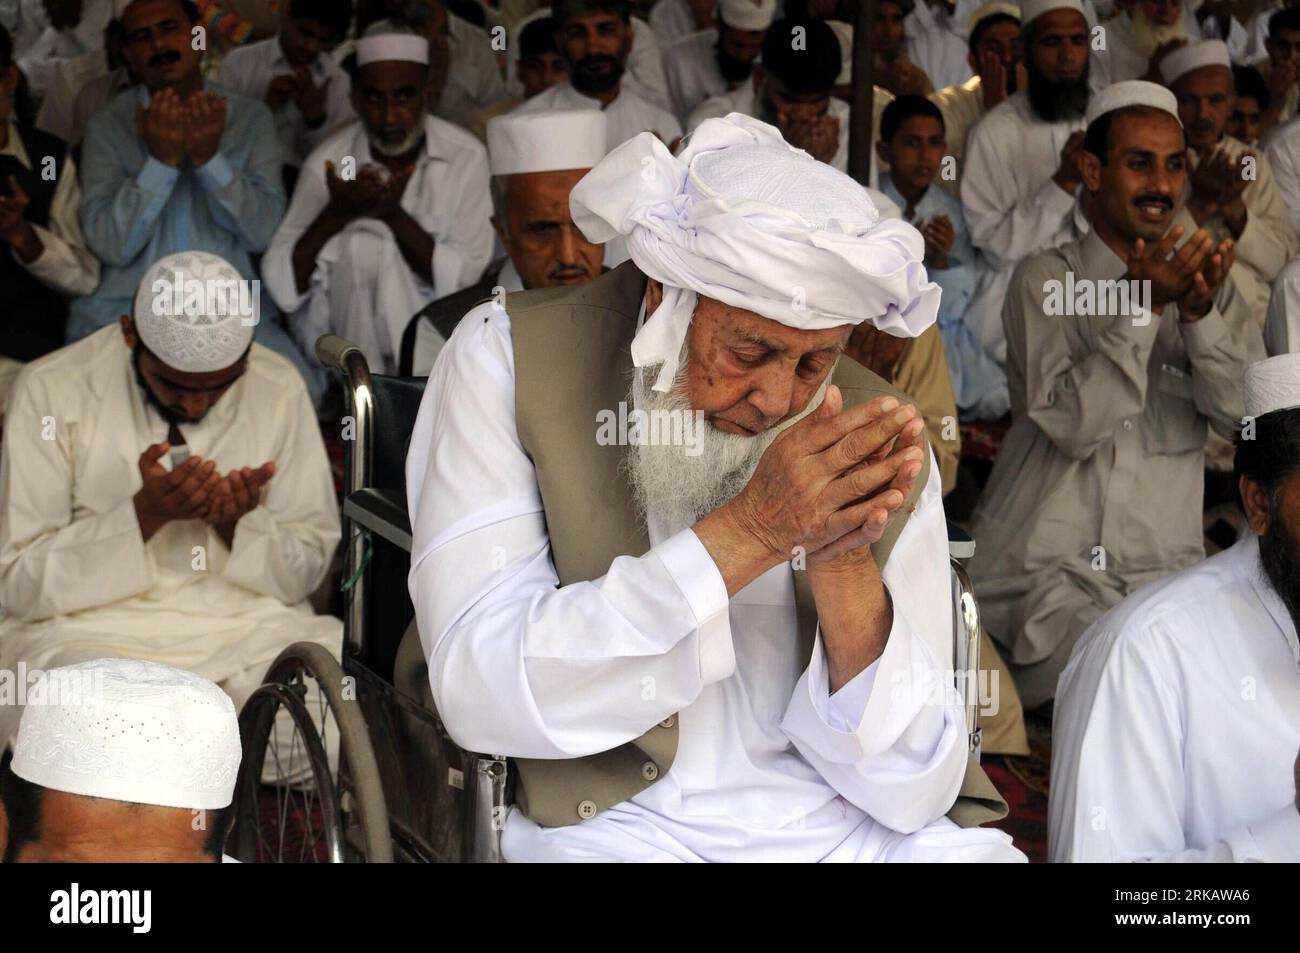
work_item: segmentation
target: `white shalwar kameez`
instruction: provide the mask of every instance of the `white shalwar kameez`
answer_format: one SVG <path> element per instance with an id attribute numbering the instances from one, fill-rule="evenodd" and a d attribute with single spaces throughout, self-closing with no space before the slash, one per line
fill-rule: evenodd
<path id="1" fill-rule="evenodd" d="M 1048 851 L 1053 861 L 1144 861 L 1187 862 L 1300 861 L 1300 821 L 1293 770 L 1300 743 L 1300 652 L 1295 623 L 1263 572 L 1257 536 L 1249 534 L 1230 549 L 1135 594 L 1098 621 L 1081 637 L 1059 682 L 1054 719 Z"/>
<path id="2" fill-rule="evenodd" d="M 339 333 L 360 347 L 376 373 L 395 373 L 405 326 L 427 303 L 475 283 L 491 258 L 493 243 L 486 149 L 471 134 L 437 117 L 425 116 L 425 138 L 400 204 L 433 237 L 432 286 L 412 270 L 387 224 L 372 218 L 356 218 L 327 241 L 318 255 L 307 291 L 299 292 L 293 270 L 293 248 L 329 201 L 324 164 L 332 160 L 337 174 L 343 175 L 346 156 L 358 171 L 374 161 L 366 129 L 360 121 L 344 127 L 327 138 L 306 160 L 287 212 L 269 246 L 262 264 L 263 279 L 273 300 L 289 316 L 290 331 L 309 354 L 320 334 Z"/>
<path id="3" fill-rule="evenodd" d="M 959 828 L 943 816 L 955 799 L 966 758 L 966 728 L 956 692 L 943 687 L 941 704 L 907 688 L 947 667 L 952 633 L 945 525 L 936 466 L 883 576 L 893 598 L 894 624 L 883 656 L 831 696 L 820 636 L 806 671 L 798 656 L 793 576 L 788 564 L 772 569 L 729 600 L 718 568 L 691 529 L 671 534 L 651 516 L 649 552 L 639 558 L 620 557 L 602 578 L 558 589 L 535 472 L 517 437 L 510 317 L 487 302 L 462 320 L 432 372 L 412 439 L 406 474 L 415 540 L 410 581 L 434 695 L 447 728 L 462 746 L 535 758 L 574 758 L 613 748 L 638 736 L 646 724 L 679 714 L 680 743 L 670 771 L 643 792 L 579 825 L 543 829 L 514 808 L 505 823 L 502 847 L 508 861 L 893 861 L 1025 859 L 999 830 Z M 627 685 L 645 685 L 652 678 L 655 700 L 629 718 Z"/>
<path id="4" fill-rule="evenodd" d="M 191 454 L 215 461 L 221 472 L 275 462 L 259 506 L 239 520 L 230 549 L 215 530 L 198 520 L 170 521 L 144 542 L 132 498 L 142 485 L 138 459 L 146 448 L 167 438 L 169 425 L 143 397 L 120 327 L 114 325 L 25 366 L 11 397 L 0 463 L 0 670 L 44 669 L 105 657 L 143 658 L 190 670 L 221 685 L 239 708 L 263 678 L 267 666 L 291 643 L 307 640 L 340 652 L 343 628 L 337 618 L 314 615 L 306 599 L 324 577 L 341 535 L 332 479 L 316 419 L 300 376 L 285 359 L 253 343 L 246 372 L 197 424 L 178 425 Z M 22 710 L 12 703 L 0 705 L 0 746 L 12 736 Z"/>

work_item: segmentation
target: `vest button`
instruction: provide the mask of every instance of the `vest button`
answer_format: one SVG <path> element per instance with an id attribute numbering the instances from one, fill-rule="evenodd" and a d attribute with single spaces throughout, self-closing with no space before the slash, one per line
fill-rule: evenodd
<path id="1" fill-rule="evenodd" d="M 667 729 L 673 727 L 676 723 L 676 715 L 669 715 L 668 717 L 659 723 L 659 727 Z"/>
<path id="2" fill-rule="evenodd" d="M 659 769 L 653 761 L 649 761 L 642 765 L 641 771 L 643 778 L 647 781 L 653 781 L 658 777 Z"/>
<path id="3" fill-rule="evenodd" d="M 589 819 L 595 816 L 597 812 L 597 806 L 593 800 L 582 800 L 577 807 L 577 812 L 580 818 L 584 820 Z"/>

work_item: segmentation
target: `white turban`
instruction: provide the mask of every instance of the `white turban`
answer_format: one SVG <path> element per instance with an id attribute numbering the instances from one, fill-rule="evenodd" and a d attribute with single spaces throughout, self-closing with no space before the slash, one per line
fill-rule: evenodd
<path id="1" fill-rule="evenodd" d="M 1086 17 L 1084 8 L 1080 0 L 1025 0 L 1021 4 L 1022 24 L 1027 25 L 1039 17 L 1054 10 L 1063 9 L 1073 10 Z"/>
<path id="2" fill-rule="evenodd" d="M 15 775 L 44 788 L 84 796 L 177 808 L 216 811 L 231 804 L 242 753 L 236 713 L 229 697 L 213 683 L 197 675 L 147 660 L 101 659 L 46 671 L 30 688 L 18 730 L 11 767 Z"/>
<path id="3" fill-rule="evenodd" d="M 490 119 L 486 124 L 487 142 L 491 174 L 497 176 L 592 168 L 606 155 L 606 113 L 597 109 L 549 110 L 531 112 L 513 112 Z"/>
<path id="4" fill-rule="evenodd" d="M 1253 363 L 1246 368 L 1244 377 L 1246 413 L 1249 417 L 1259 417 L 1275 411 L 1300 408 L 1300 353 L 1286 353 Z"/>
<path id="5" fill-rule="evenodd" d="M 430 60 L 429 55 L 428 39 L 421 35 L 402 29 L 390 21 L 380 21 L 367 29 L 365 36 L 358 40 L 356 46 L 356 64 L 358 68 L 380 61 L 402 61 L 428 65 Z"/>
<path id="6" fill-rule="evenodd" d="M 895 336 L 916 337 L 936 320 L 940 288 L 928 280 L 923 263 L 924 240 L 913 227 L 901 221 L 882 220 L 865 190 L 848 176 L 788 145 L 774 127 L 735 112 L 722 119 L 705 120 L 693 133 L 677 158 L 651 133 L 643 133 L 620 145 L 575 186 L 569 199 L 574 221 L 591 242 L 602 243 L 626 235 L 630 256 L 642 273 L 664 284 L 664 300 L 638 331 L 631 348 L 635 366 L 663 365 L 654 389 L 669 391 L 699 294 L 805 331 L 869 322 Z"/>
<path id="7" fill-rule="evenodd" d="M 260 282 L 244 280 L 234 265 L 211 253 L 194 251 L 168 255 L 146 270 L 136 292 L 133 320 L 142 343 L 169 367 L 181 372 L 202 373 L 222 370 L 235 364 L 250 347 L 260 310 Z"/>
<path id="8" fill-rule="evenodd" d="M 776 9 L 776 0 L 719 0 L 718 12 L 721 23 L 733 29 L 745 31 L 760 31 L 768 29 L 773 21 Z"/>
<path id="9" fill-rule="evenodd" d="M 1167 87 L 1141 80 L 1128 80 L 1112 84 L 1090 97 L 1084 121 L 1088 126 L 1102 115 L 1120 109 L 1143 106 L 1165 111 L 1181 124 L 1177 109 L 1177 99 Z"/>
<path id="10" fill-rule="evenodd" d="M 1020 21 L 1022 14 L 1021 9 L 1014 4 L 995 0 L 995 2 L 986 3 L 978 9 L 971 15 L 968 26 L 968 32 L 974 32 L 975 27 L 985 19 L 997 15 L 1010 16 Z"/>
<path id="11" fill-rule="evenodd" d="M 1222 66 L 1230 70 L 1232 65 L 1227 45 L 1221 40 L 1211 39 L 1187 44 L 1172 51 L 1160 60 L 1160 71 L 1165 84 L 1170 85 L 1186 74 L 1196 69 L 1209 66 Z"/>

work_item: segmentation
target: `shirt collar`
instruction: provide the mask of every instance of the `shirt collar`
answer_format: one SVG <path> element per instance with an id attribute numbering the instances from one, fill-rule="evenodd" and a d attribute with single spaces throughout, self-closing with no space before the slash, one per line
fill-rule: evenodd
<path id="1" fill-rule="evenodd" d="M 507 292 L 516 292 L 525 290 L 520 276 L 512 260 L 507 257 L 497 277 L 496 283 Z"/>
<path id="2" fill-rule="evenodd" d="M 1081 267 L 1081 275 L 1093 279 L 1117 279 L 1127 272 L 1127 265 L 1099 236 L 1095 230 L 1090 230 L 1078 241 L 1078 251 Z"/>
<path id="3" fill-rule="evenodd" d="M 437 134 L 435 118 L 426 114 L 424 121 L 425 132 L 423 154 L 429 160 L 445 162 L 450 161 L 445 145 Z M 366 162 L 378 162 L 371 145 L 368 131 L 363 120 L 357 120 L 358 135 L 360 140 L 356 150 L 362 160 L 362 165 Z M 421 161 L 417 156 L 417 166 Z"/>

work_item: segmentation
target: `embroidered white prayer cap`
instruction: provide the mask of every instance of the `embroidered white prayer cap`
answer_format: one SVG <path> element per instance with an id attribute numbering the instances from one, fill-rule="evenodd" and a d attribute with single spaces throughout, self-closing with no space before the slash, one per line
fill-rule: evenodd
<path id="1" fill-rule="evenodd" d="M 776 0 L 719 0 L 718 12 L 721 23 L 733 29 L 745 31 L 764 31 L 772 24 L 776 10 Z"/>
<path id="2" fill-rule="evenodd" d="M 356 64 L 358 68 L 380 61 L 396 61 L 413 62 L 425 65 L 429 64 L 428 38 L 387 20 L 381 20 L 372 25 L 356 43 Z"/>
<path id="3" fill-rule="evenodd" d="M 642 273 L 664 284 L 664 300 L 638 331 L 630 348 L 636 367 L 663 365 L 654 389 L 669 391 L 699 294 L 805 331 L 869 322 L 898 337 L 916 337 L 935 321 L 941 293 L 923 268 L 924 242 L 919 232 L 906 222 L 882 218 L 865 189 L 843 173 L 787 144 L 775 127 L 734 112 L 725 118 L 705 120 L 692 134 L 676 157 L 651 133 L 643 133 L 618 146 L 574 187 L 569 198 L 573 219 L 589 240 L 600 244 L 625 235 L 630 256 Z"/>
<path id="4" fill-rule="evenodd" d="M 1168 86 L 1186 74 L 1196 69 L 1211 66 L 1221 66 L 1231 70 L 1232 64 L 1226 43 L 1217 39 L 1209 39 L 1187 44 L 1174 50 L 1163 57 L 1160 62 L 1161 77 Z"/>
<path id="5" fill-rule="evenodd" d="M 1020 6 L 1022 24 L 1027 25 L 1042 15 L 1055 10 L 1073 10 L 1087 17 L 1083 4 L 1078 0 L 1024 0 Z"/>
<path id="6" fill-rule="evenodd" d="M 835 81 L 836 86 L 846 85 L 851 82 L 852 66 L 852 53 L 854 33 L 854 29 L 852 25 L 844 21 L 836 20 L 825 20 L 826 24 L 832 29 L 839 43 L 841 54 L 841 70 Z"/>
<path id="7" fill-rule="evenodd" d="M 490 173 L 497 176 L 592 168 L 606 155 L 606 114 L 597 108 L 571 110 L 548 110 L 533 112 L 513 112 L 490 119 L 486 126 Z"/>
<path id="8" fill-rule="evenodd" d="M 48 670 L 29 688 L 15 743 L 11 767 L 15 774 L 35 785 L 72 794 L 167 807 L 214 810 L 230 805 L 242 754 L 237 717 L 231 699 L 214 683 L 193 673 L 140 659 L 100 659 Z"/>
<path id="9" fill-rule="evenodd" d="M 225 369 L 235 364 L 251 346 L 260 310 L 259 283 L 245 280 L 233 265 L 216 255 L 201 250 L 169 254 L 147 269 L 137 289 L 132 317 L 140 339 L 149 350 L 171 368 L 188 373 L 205 373 Z"/>
<path id="10" fill-rule="evenodd" d="M 1166 112 L 1181 124 L 1177 108 L 1177 99 L 1167 87 L 1143 80 L 1129 80 L 1118 82 L 1106 87 L 1090 97 L 1084 121 L 1088 126 L 1099 117 L 1115 110 L 1134 107 L 1148 107 Z"/>
<path id="11" fill-rule="evenodd" d="M 975 11 L 971 16 L 969 22 L 969 31 L 973 32 L 976 26 L 986 18 L 996 15 L 1003 15 L 1012 17 L 1018 20 L 1022 19 L 1022 9 L 1014 4 L 997 0 L 994 2 L 986 3 Z"/>
<path id="12" fill-rule="evenodd" d="M 1248 365 L 1245 371 L 1244 380 L 1246 415 L 1255 418 L 1276 411 L 1300 408 L 1300 353 L 1285 353 Z"/>

